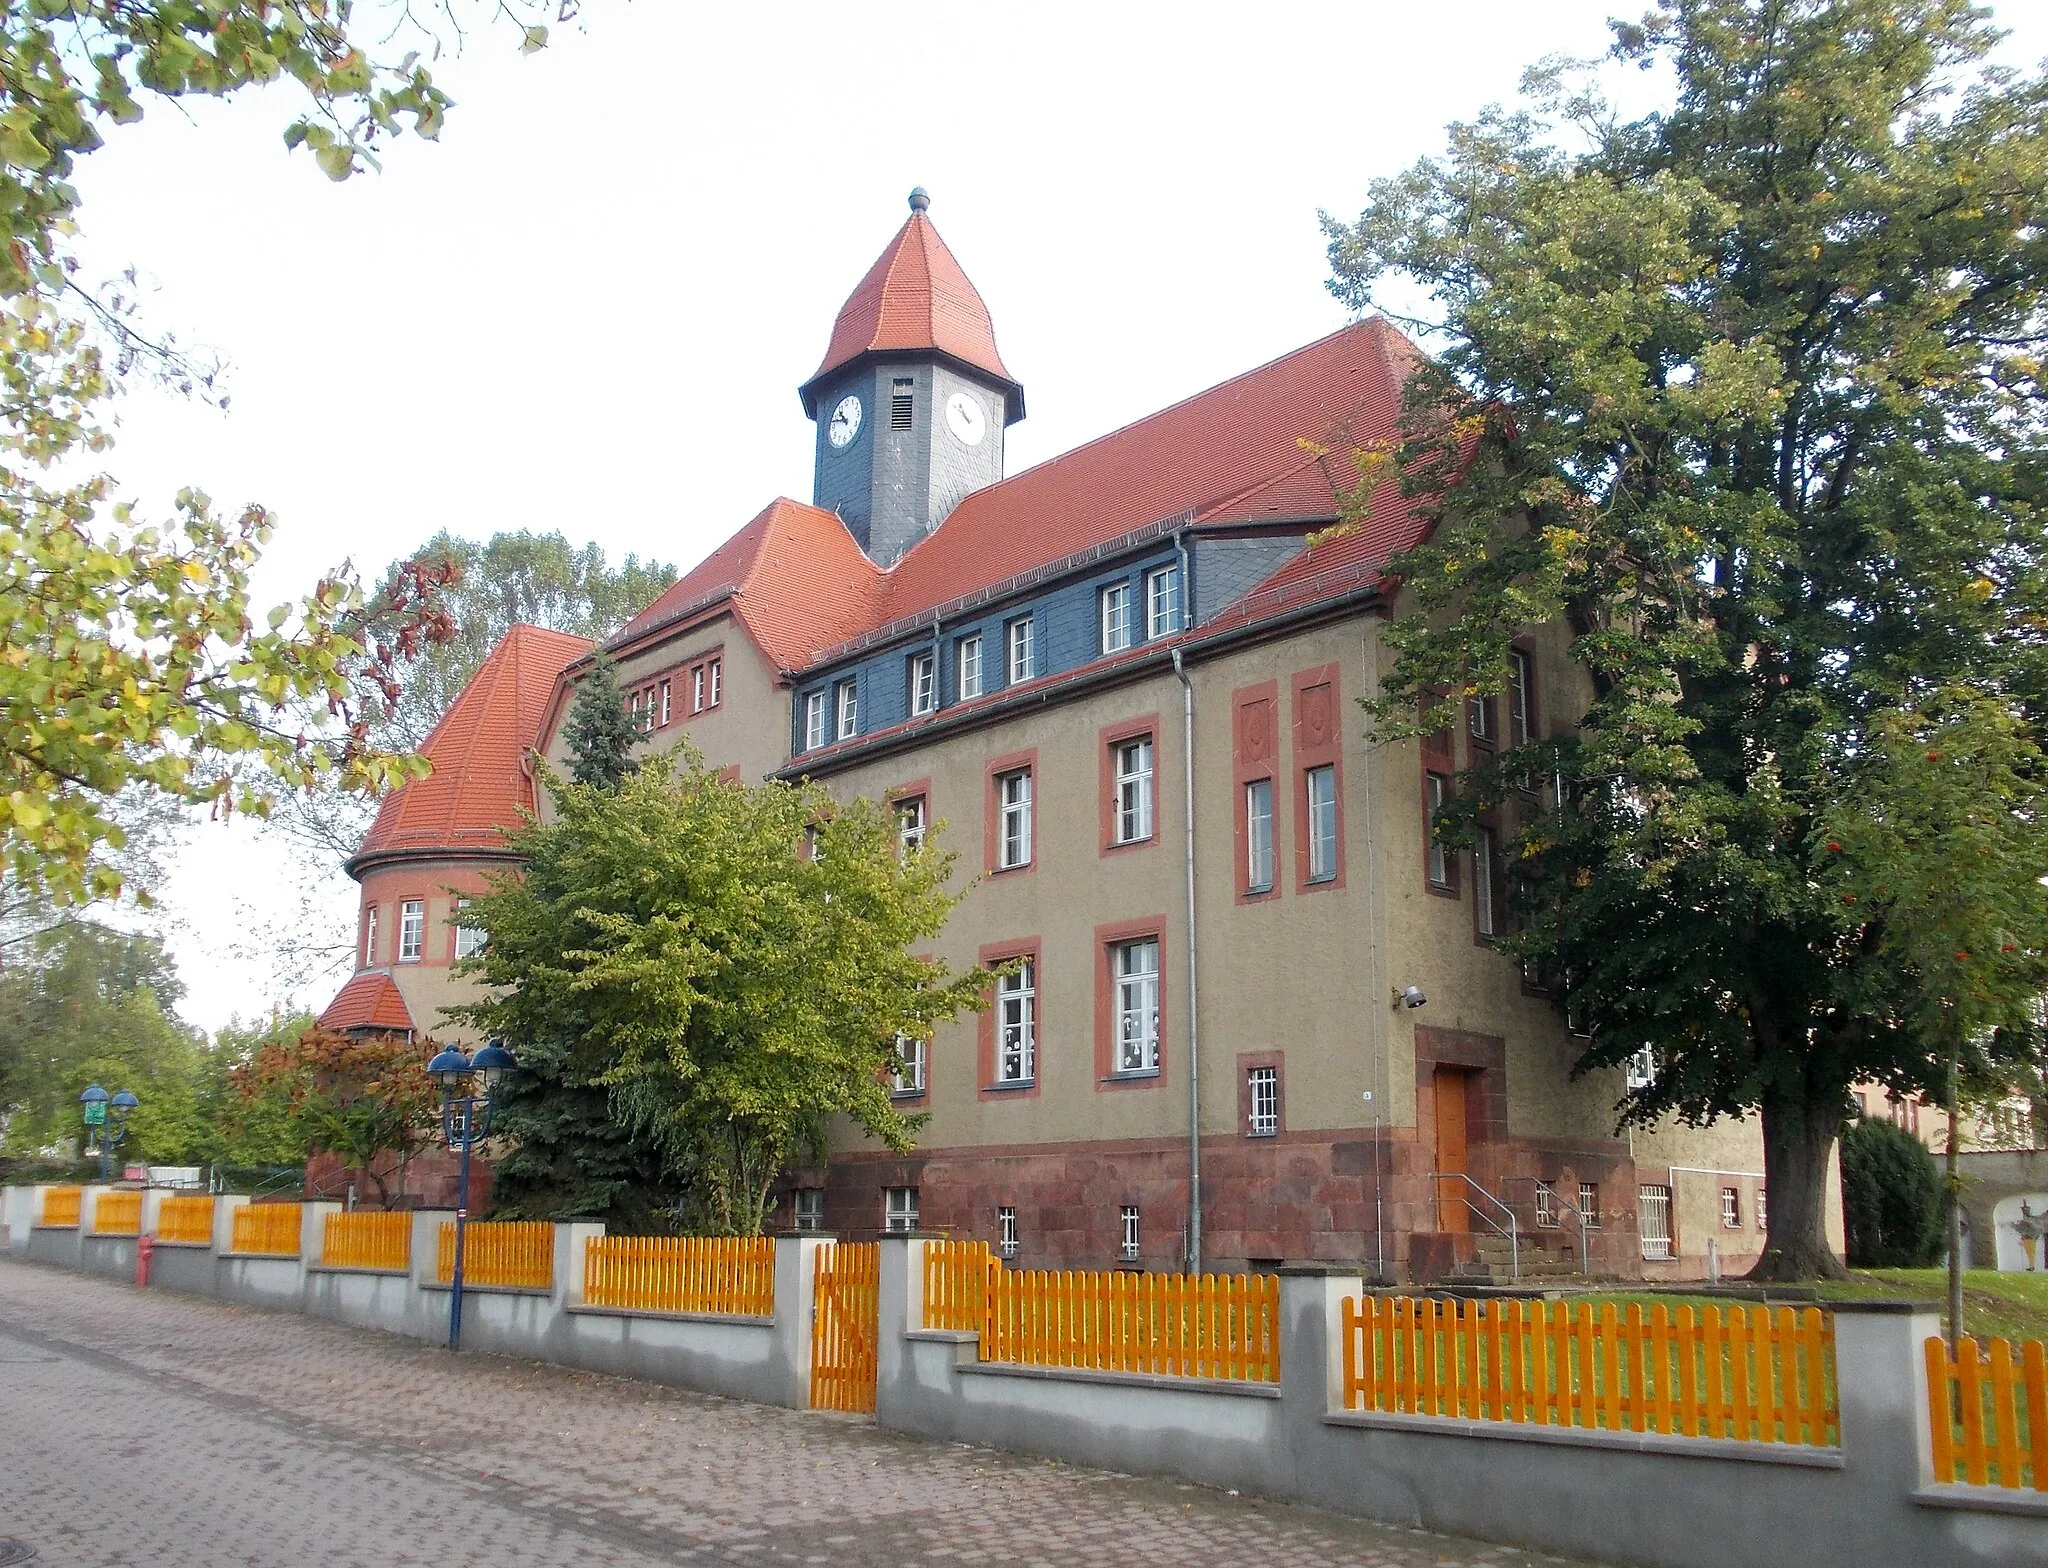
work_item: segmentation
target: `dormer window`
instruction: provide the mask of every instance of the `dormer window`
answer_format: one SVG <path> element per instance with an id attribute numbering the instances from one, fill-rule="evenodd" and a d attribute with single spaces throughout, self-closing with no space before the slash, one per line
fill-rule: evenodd
<path id="1" fill-rule="evenodd" d="M 836 738 L 843 741 L 854 737 L 858 730 L 857 682 L 850 678 L 836 685 Z"/>
<path id="2" fill-rule="evenodd" d="M 910 431 L 913 421 L 913 379 L 906 377 L 893 378 L 890 406 L 890 427 L 892 431 Z"/>
<path id="3" fill-rule="evenodd" d="M 936 701 L 935 655 L 930 650 L 910 656 L 908 678 L 910 700 L 909 707 L 913 716 L 928 715 L 935 711 Z"/>
<path id="4" fill-rule="evenodd" d="M 1177 565 L 1169 565 L 1149 572 L 1146 578 L 1147 604 L 1147 638 L 1155 640 L 1182 629 L 1182 598 L 1180 572 Z"/>
<path id="5" fill-rule="evenodd" d="M 965 701 L 980 697 L 983 692 L 982 641 L 979 633 L 960 639 L 957 649 L 958 694 L 960 700 Z"/>
<path id="6" fill-rule="evenodd" d="M 807 750 L 819 749 L 827 742 L 826 695 L 822 692 L 813 692 L 806 695 L 804 702 L 804 745 Z"/>
<path id="7" fill-rule="evenodd" d="M 1114 584 L 1103 590 L 1100 601 L 1101 617 L 1101 648 L 1105 655 L 1130 649 L 1133 641 L 1133 612 L 1131 587 L 1127 582 Z"/>

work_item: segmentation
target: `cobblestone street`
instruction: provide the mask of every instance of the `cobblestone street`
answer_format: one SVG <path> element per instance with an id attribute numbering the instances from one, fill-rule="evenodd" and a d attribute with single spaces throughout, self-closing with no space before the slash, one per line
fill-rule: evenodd
<path id="1" fill-rule="evenodd" d="M 1555 1563 L 1551 1559 L 1182 1486 L 894 1437 L 860 1421 L 756 1406 L 500 1358 L 445 1353 L 395 1337 L 120 1286 L 14 1262 L 0 1262 L 0 1533 L 39 1548 L 38 1568 L 365 1567 L 462 1562 L 516 1568 L 563 1564 L 706 1563 L 1074 1568 L 1096 1563 L 1274 1568 Z"/>

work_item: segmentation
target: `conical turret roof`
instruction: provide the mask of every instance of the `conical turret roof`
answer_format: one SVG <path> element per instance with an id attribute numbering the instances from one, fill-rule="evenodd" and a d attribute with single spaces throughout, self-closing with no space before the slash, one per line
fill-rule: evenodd
<path id="1" fill-rule="evenodd" d="M 841 307 L 821 366 L 800 390 L 806 412 L 814 417 L 821 381 L 867 354 L 938 353 L 1005 383 L 1009 393 L 1006 422 L 1013 423 L 1023 415 L 1023 391 L 1001 361 L 988 308 L 927 215 L 928 199 L 922 189 L 911 192 L 911 215 Z"/>

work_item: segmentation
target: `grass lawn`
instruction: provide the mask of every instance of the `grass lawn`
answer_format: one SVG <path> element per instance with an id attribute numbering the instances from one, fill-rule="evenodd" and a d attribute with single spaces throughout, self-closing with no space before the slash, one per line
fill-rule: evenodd
<path id="1" fill-rule="evenodd" d="M 2017 1274 L 1974 1269 L 1965 1273 L 1965 1326 L 1973 1336 L 2048 1340 L 2048 1272 Z M 1939 1304 L 1946 1301 L 1946 1271 L 1937 1269 L 1854 1271 L 1849 1279 L 1788 1288 L 1782 1304 L 1799 1306 L 1812 1291 L 1823 1302 L 1877 1299 L 1905 1299 Z M 1624 1309 L 1629 1304 L 1679 1306 L 1727 1306 L 1728 1299 L 1661 1291 L 1655 1292 L 1601 1292 L 1567 1297 L 1574 1303 L 1587 1300 L 1596 1306 L 1611 1300 Z M 1772 1297 L 1771 1305 L 1781 1305 L 1781 1298 Z"/>

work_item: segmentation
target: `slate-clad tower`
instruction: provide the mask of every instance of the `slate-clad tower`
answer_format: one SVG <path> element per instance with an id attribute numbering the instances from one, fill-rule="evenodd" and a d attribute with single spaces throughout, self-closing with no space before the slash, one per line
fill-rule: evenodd
<path id="1" fill-rule="evenodd" d="M 807 414 L 817 423 L 814 504 L 837 512 L 871 560 L 887 568 L 938 525 L 966 495 L 1002 479 L 1004 431 L 1024 415 L 1023 391 L 1000 361 L 987 307 L 927 217 L 928 198 L 920 188 L 910 196 L 911 216 L 840 309 L 823 363 L 799 391 Z"/>

